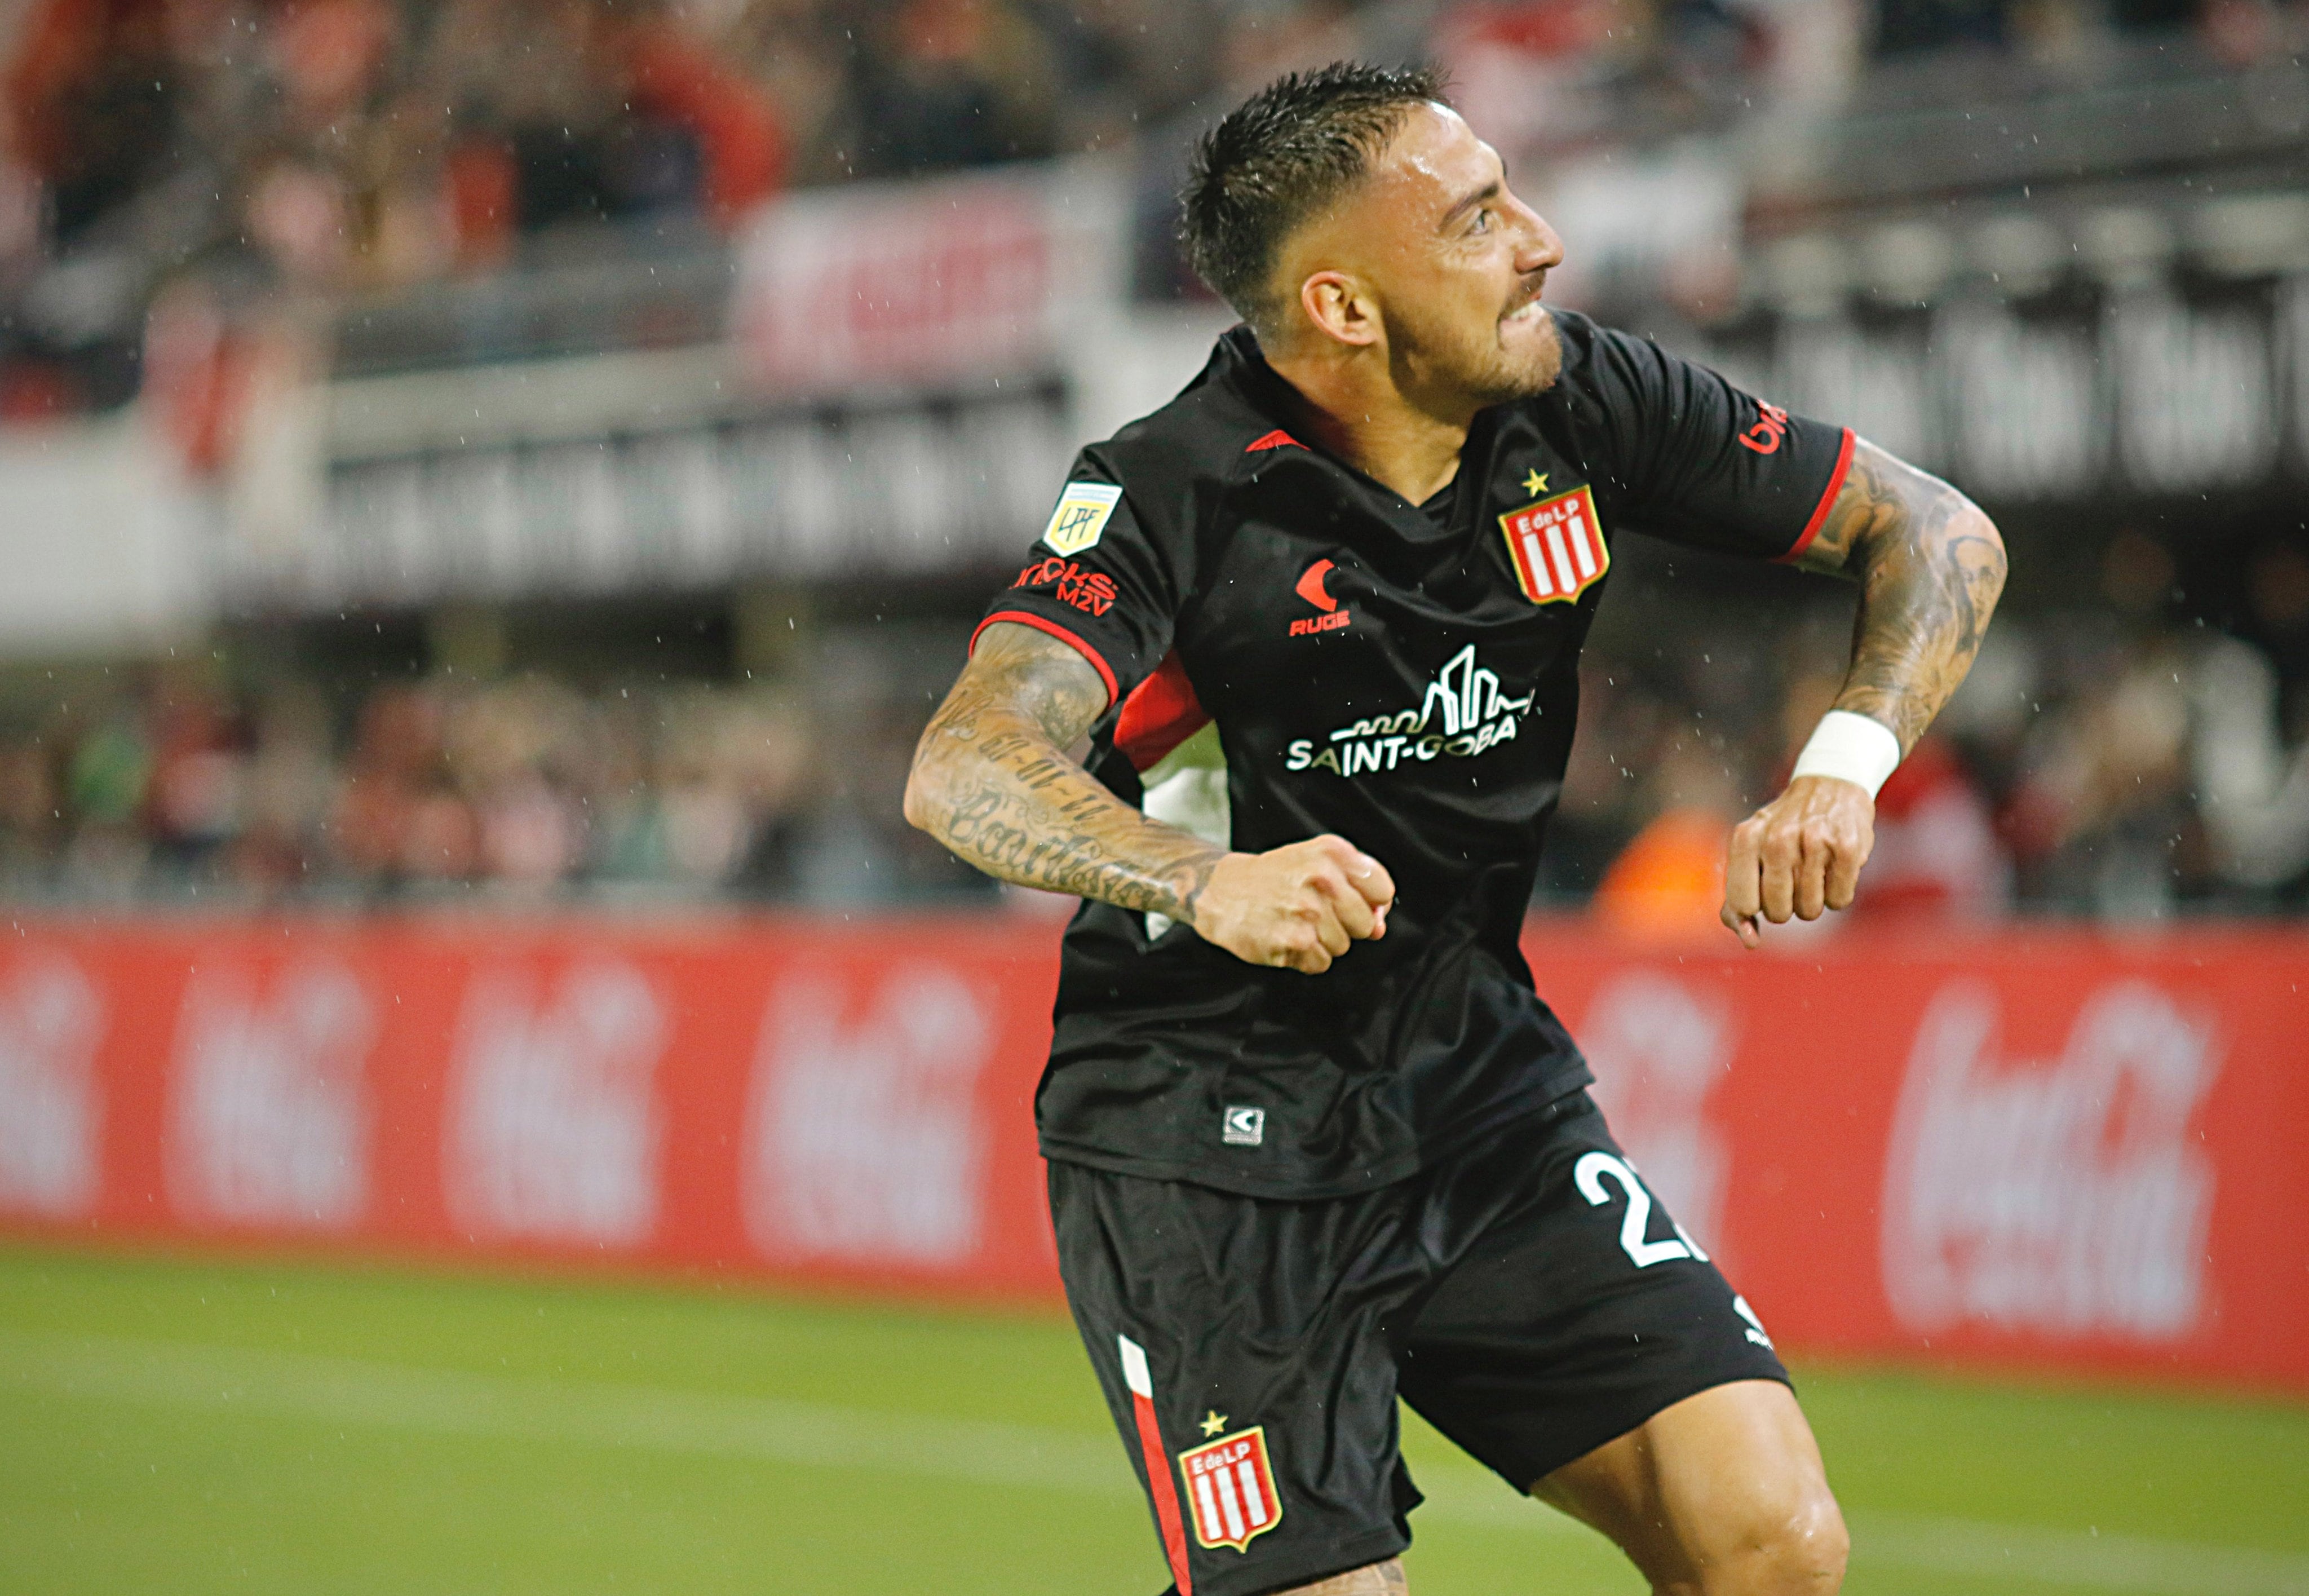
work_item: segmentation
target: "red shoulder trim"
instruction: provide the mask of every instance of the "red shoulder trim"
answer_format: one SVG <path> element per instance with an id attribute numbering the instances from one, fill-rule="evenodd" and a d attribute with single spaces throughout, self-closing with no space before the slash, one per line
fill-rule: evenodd
<path id="1" fill-rule="evenodd" d="M 1033 612 L 1004 610 L 988 615 L 973 633 L 966 653 L 973 652 L 979 637 L 990 626 L 998 622 L 1012 622 L 1025 625 L 1063 641 L 1080 652 L 1094 668 L 1103 681 L 1111 706 L 1119 693 L 1117 677 L 1111 667 L 1090 644 L 1061 625 Z"/>
<path id="2" fill-rule="evenodd" d="M 1848 427 L 1843 432 L 1839 453 L 1833 472 L 1810 519 L 1793 546 L 1775 559 L 1775 563 L 1790 563 L 1799 558 L 1813 541 L 1823 525 L 1845 481 L 1855 449 L 1855 435 Z"/>
<path id="3" fill-rule="evenodd" d="M 1200 705 L 1175 651 L 1167 654 L 1156 672 L 1137 686 L 1123 701 L 1113 742 L 1139 772 L 1148 769 L 1207 724 L 1211 718 Z"/>
<path id="4" fill-rule="evenodd" d="M 1278 429 L 1269 432 L 1256 439 L 1247 446 L 1245 454 L 1284 447 L 1306 447 L 1284 430 Z"/>

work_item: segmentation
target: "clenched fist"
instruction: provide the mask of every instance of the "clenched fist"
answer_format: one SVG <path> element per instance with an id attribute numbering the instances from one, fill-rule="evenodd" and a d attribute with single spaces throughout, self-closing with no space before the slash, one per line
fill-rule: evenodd
<path id="1" fill-rule="evenodd" d="M 1193 923 L 1199 935 L 1250 963 L 1320 975 L 1357 940 L 1376 940 L 1384 934 L 1387 912 L 1395 896 L 1395 884 L 1383 866 L 1339 837 L 1326 835 L 1257 854 L 1232 853 L 1219 860 L 1194 904 Z"/>
<path id="2" fill-rule="evenodd" d="M 1859 872 L 1872 847 L 1874 802 L 1864 786 L 1835 777 L 1809 776 L 1792 780 L 1782 795 L 1735 827 L 1730 841 L 1721 921 L 1750 949 L 1760 945 L 1762 920 L 1779 925 L 1794 916 L 1811 922 L 1828 909 L 1844 909 L 1853 901 Z"/>

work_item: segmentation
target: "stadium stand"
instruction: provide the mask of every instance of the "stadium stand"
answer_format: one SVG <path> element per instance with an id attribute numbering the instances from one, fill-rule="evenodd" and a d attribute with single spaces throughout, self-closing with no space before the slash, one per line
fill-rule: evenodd
<path id="1" fill-rule="evenodd" d="M 2260 1 L 1905 0 L 1192 3 L 608 4 L 606 0 L 43 0 L 0 7 L 0 457 L 27 507 L 12 538 L 138 570 L 108 612 L 76 618 L 34 579 L 0 603 L 0 878 L 18 901 L 534 899 L 905 902 L 995 896 L 902 825 L 895 799 L 904 753 L 987 591 L 1031 534 L 1068 452 L 1183 381 L 1222 318 L 1176 264 L 1166 198 L 1186 134 L 1245 82 L 1347 53 L 1438 56 L 1572 244 L 1564 299 L 1710 359 L 1794 407 L 1840 417 L 1966 486 L 2014 533 L 2015 585 L 1993 646 L 1930 750 L 1889 791 L 1868 914 L 2142 915 L 2298 908 L 2309 886 L 2309 547 L 2295 508 L 2309 463 L 2309 9 Z M 1824 585 L 1667 559 L 1630 541 L 1620 578 L 1676 616 L 1674 648 L 1608 604 L 1543 901 L 1562 906 L 1695 877 L 1676 847 L 1767 792 L 1820 704 L 1846 612 Z M 127 518 L 90 482 L 134 479 L 166 513 Z"/>

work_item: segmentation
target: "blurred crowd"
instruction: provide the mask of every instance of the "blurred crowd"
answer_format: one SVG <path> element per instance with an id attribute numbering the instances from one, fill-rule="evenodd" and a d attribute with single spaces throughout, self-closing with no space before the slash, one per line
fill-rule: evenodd
<path id="1" fill-rule="evenodd" d="M 2242 63 L 2309 48 L 2307 0 L 0 0 L 0 424 L 115 405 L 143 391 L 195 467 L 216 466 L 252 366 L 326 360 L 322 312 L 533 261 L 594 258 L 636 238 L 711 242 L 781 189 L 1136 146 L 1144 181 L 1141 291 L 1186 291 L 1163 219 L 1187 131 L 1274 73 L 1349 56 L 1440 58 L 1485 132 L 1518 153 L 1573 155 L 1842 105 L 1868 63 L 2092 62 L 2134 34 Z M 822 640 L 812 664 L 768 683 L 439 674 L 353 686 L 345 673 L 156 664 L 24 690 L 0 710 L 0 896 L 20 901 L 532 899 L 586 896 L 838 904 L 921 901 L 993 890 L 904 825 L 897 805 L 908 750 L 960 644 L 881 629 Z M 2309 554 L 2272 543 L 2239 560 L 2233 600 L 2176 610 L 2175 560 L 2157 540 L 2128 532 L 2106 543 L 2095 583 L 2014 601 L 1958 703 L 1884 792 L 1863 915 L 1993 915 L 2018 907 L 2113 918 L 2303 906 L 2309 887 Z M 1678 598 L 1664 581 L 1642 603 L 1609 605 L 1588 656 L 1588 700 L 1540 893 L 1545 905 L 1588 904 L 1635 932 L 1710 923 L 1727 826 L 1774 790 L 1834 690 L 1846 644 L 1838 600 L 1765 596 L 1768 616 Z"/>
<path id="2" fill-rule="evenodd" d="M 2222 627 L 2175 614 L 2175 564 L 2161 542 L 2127 530 L 2099 553 L 2097 577 L 2066 595 L 2071 606 L 2009 611 L 1997 620 L 1966 685 L 1878 797 L 1875 846 L 1854 923 L 1908 917 L 1985 918 L 2017 910 L 2126 922 L 2190 912 L 2296 912 L 2309 905 L 2309 554 L 2296 542 L 2270 542 L 2251 559 Z M 1734 603 L 1677 594 L 1670 583 L 1644 609 L 1640 642 L 1609 625 L 1588 656 L 1579 742 L 1549 846 L 1542 902 L 1584 904 L 1633 933 L 1668 933 L 1712 924 L 1728 827 L 1778 790 L 1820 716 L 1833 703 L 1848 647 L 1848 604 L 1811 592 Z"/>
<path id="3" fill-rule="evenodd" d="M 481 683 L 450 673 L 380 683 L 350 696 L 323 680 L 285 677 L 235 690 L 211 664 L 153 668 L 129 681 L 81 681 L 0 743 L 0 897 L 29 904 L 526 901 L 567 898 L 863 905 L 925 901 L 992 890 L 904 824 L 898 801 L 924 695 L 895 685 L 904 662 L 853 647 L 835 649 L 843 680 L 770 686 L 658 682 L 581 690 L 531 672 Z"/>
<path id="4" fill-rule="evenodd" d="M 137 324 L 172 282 L 197 281 L 223 299 L 387 291 L 507 264 L 524 236 L 610 221 L 706 236 L 787 185 L 912 173 L 1099 146 L 1205 84 L 1221 36 L 1194 5 L 1127 0 L 1070 7 L 1025 0 L 0 0 L 0 420 L 118 402 L 134 390 Z"/>
<path id="5" fill-rule="evenodd" d="M 860 628 L 777 684 L 571 685 L 537 673 L 479 682 L 450 674 L 388 682 L 347 698 L 296 678 L 230 691 L 210 669 L 158 668 L 115 690 L 82 684 L 0 742 L 0 894 L 18 902 L 711 900 L 849 906 L 994 898 L 991 886 L 904 825 L 898 801 L 914 737 L 961 652 L 961 637 Z M 1984 918 L 2018 909 L 2124 921 L 2196 911 L 2297 910 L 2309 901 L 2309 552 L 2281 543 L 2261 551 L 2232 630 L 2171 621 L 2172 560 L 2153 540 L 2127 533 L 2105 552 L 2098 606 L 2002 619 L 1965 689 L 1879 799 L 1876 849 L 1855 922 L 1905 916 Z M 1590 647 L 1580 737 L 1546 856 L 1542 907 L 1588 905 L 1635 934 L 1702 932 L 1713 923 L 1728 827 L 1777 788 L 1838 685 L 1848 604 L 1812 583 L 1727 603 L 1653 581 Z"/>
<path id="6" fill-rule="evenodd" d="M 1155 130 L 1154 210 L 1190 125 L 1278 71 L 1352 55 L 1440 57 L 1491 136 L 1522 153 L 1647 140 L 1842 100 L 1865 59 L 1975 49 L 2073 56 L 2124 30 L 2194 29 L 2234 56 L 2298 49 L 2309 35 L 2304 0 L 0 0 L 0 421 L 110 405 L 136 392 L 150 308 L 157 341 L 250 300 L 385 293 L 505 265 L 527 237 L 608 221 L 658 235 L 722 231 L 785 186 L 904 175 L 1126 145 L 1141 127 Z"/>

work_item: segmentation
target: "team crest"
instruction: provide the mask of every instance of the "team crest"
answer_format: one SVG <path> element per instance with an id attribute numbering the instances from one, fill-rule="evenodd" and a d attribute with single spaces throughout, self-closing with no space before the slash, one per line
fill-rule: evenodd
<path id="1" fill-rule="evenodd" d="M 1086 481 L 1069 482 L 1059 497 L 1042 541 L 1059 556 L 1072 557 L 1096 545 L 1123 491 L 1120 486 Z"/>
<path id="2" fill-rule="evenodd" d="M 1575 602 L 1608 570 L 1610 558 L 1589 487 L 1584 485 L 1501 516 L 1500 519 L 1521 592 L 1535 603 Z"/>
<path id="3" fill-rule="evenodd" d="M 1198 1540 L 1207 1550 L 1225 1547 L 1244 1552 L 1251 1540 L 1277 1525 L 1283 1507 L 1276 1488 L 1262 1426 L 1200 1446 L 1179 1455 Z"/>

